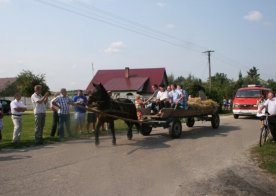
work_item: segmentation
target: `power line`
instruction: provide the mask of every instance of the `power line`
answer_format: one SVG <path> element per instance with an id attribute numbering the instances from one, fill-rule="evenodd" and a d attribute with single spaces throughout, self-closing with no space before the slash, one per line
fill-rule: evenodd
<path id="1" fill-rule="evenodd" d="M 91 13 L 85 13 L 81 11 L 78 10 L 78 8 L 70 6 L 70 5 L 60 2 L 50 2 L 43 0 L 35 0 L 38 2 L 42 4 L 62 10 L 82 17 L 85 17 L 92 20 L 100 22 L 119 28 L 138 34 L 143 36 L 163 42 L 164 42 L 171 45 L 182 48 L 188 48 L 193 50 L 199 52 L 199 49 L 191 48 L 187 46 L 195 46 L 199 47 L 197 45 L 191 42 L 184 41 L 161 32 L 152 29 L 138 23 L 139 25 L 129 22 L 128 23 L 130 24 L 126 24 L 119 21 L 114 20 L 114 18 L 108 18 L 95 14 L 91 15 Z M 203 48 L 205 47 L 201 47 L 201 49 Z M 132 27 L 129 26 L 131 25 Z"/>
<path id="2" fill-rule="evenodd" d="M 132 32 L 145 37 L 166 43 L 173 46 L 181 48 L 189 49 L 194 51 L 199 52 L 206 49 L 206 48 L 195 43 L 183 40 L 173 36 L 146 26 L 137 22 L 124 18 L 89 5 L 82 2 L 78 3 L 82 5 L 81 7 L 74 6 L 69 4 L 64 1 L 56 1 L 38 0 L 34 0 L 39 3 L 65 11 L 72 14 L 87 18 L 90 20 L 92 20 L 110 25 L 127 31 Z M 228 59 L 228 61 L 233 63 L 228 64 L 229 67 L 237 67 L 235 64 L 241 65 L 241 63 L 237 63 L 236 61 L 229 58 L 221 54 L 223 58 Z M 270 74 L 264 74 L 268 76 Z M 245 67 L 249 68 L 248 66 Z M 210 79 L 210 72 L 209 77 Z"/>

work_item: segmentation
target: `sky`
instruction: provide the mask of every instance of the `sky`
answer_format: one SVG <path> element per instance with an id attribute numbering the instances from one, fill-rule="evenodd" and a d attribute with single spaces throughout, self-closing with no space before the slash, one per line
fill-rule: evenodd
<path id="1" fill-rule="evenodd" d="M 70 90 L 77 89 L 85 89 L 97 70 L 104 69 L 144 68 L 165 67 L 168 75 L 172 74 L 176 77 L 192 75 L 206 81 L 209 75 L 207 54 L 202 52 L 209 50 L 215 51 L 211 55 L 211 73 L 225 73 L 231 79 L 237 79 L 240 71 L 245 76 L 248 70 L 254 66 L 258 69 L 262 79 L 276 79 L 276 62 L 274 58 L 276 50 L 276 0 L 270 0 L 130 0 L 0 0 L 0 77 L 15 77 L 24 70 L 29 70 L 36 74 L 45 74 L 46 82 L 52 91 L 56 91 L 63 87 Z"/>

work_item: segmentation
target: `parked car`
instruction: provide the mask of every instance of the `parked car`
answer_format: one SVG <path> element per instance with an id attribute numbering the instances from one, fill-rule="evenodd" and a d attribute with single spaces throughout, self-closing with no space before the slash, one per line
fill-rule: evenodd
<path id="1" fill-rule="evenodd" d="M 10 104 L 11 101 L 10 100 L 0 99 L 0 104 L 1 102 L 3 112 L 6 114 L 10 114 L 11 113 Z"/>

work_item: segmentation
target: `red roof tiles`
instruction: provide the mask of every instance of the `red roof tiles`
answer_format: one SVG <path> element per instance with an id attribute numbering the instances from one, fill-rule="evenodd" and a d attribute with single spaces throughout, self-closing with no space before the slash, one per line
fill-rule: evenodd
<path id="1" fill-rule="evenodd" d="M 137 69 L 133 69 L 125 68 L 127 69 L 107 70 L 99 70 L 89 84 L 86 90 L 93 90 L 93 83 L 102 83 L 108 91 L 134 91 L 148 93 L 152 93 L 151 85 L 156 84 L 167 84 L 167 77 L 165 68 L 149 68 Z"/>

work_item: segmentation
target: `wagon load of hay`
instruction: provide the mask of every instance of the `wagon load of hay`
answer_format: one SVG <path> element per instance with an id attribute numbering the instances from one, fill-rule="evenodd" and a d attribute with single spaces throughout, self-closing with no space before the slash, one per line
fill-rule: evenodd
<path id="1" fill-rule="evenodd" d="M 186 117 L 199 116 L 204 115 L 213 114 L 217 112 L 219 106 L 218 103 L 210 99 L 206 100 L 202 100 L 198 97 L 196 98 L 190 98 L 188 102 L 188 108 L 187 110 L 179 108 L 178 109 L 170 108 L 163 108 L 160 112 L 160 116 L 161 118 L 176 117 Z"/>

